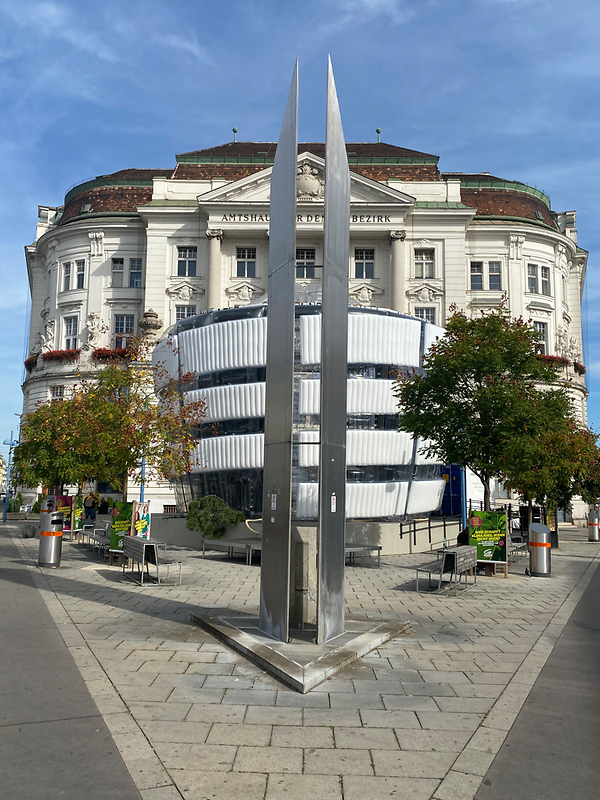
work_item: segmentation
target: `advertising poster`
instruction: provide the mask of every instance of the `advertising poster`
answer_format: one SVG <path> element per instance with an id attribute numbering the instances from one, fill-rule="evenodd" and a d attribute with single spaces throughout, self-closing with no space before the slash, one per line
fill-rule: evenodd
<path id="1" fill-rule="evenodd" d="M 478 561 L 507 564 L 506 529 L 506 513 L 499 512 L 471 511 L 469 517 L 469 544 L 477 547 L 477 557 Z"/>
<path id="2" fill-rule="evenodd" d="M 55 499 L 55 511 L 63 513 L 64 520 L 63 527 L 64 531 L 71 531 L 71 515 L 73 496 L 58 495 Z"/>
<path id="3" fill-rule="evenodd" d="M 73 506 L 73 531 L 81 530 L 82 526 L 83 508 L 83 501 L 82 497 L 78 496 L 73 498 L 74 501 Z"/>
<path id="4" fill-rule="evenodd" d="M 130 534 L 132 523 L 133 504 L 131 503 L 116 501 L 112 513 L 112 521 L 110 533 L 110 549 L 115 550 L 122 550 L 124 536 Z"/>
<path id="5" fill-rule="evenodd" d="M 133 520 L 132 535 L 148 539 L 150 538 L 150 515 L 149 502 L 144 502 L 134 501 L 133 506 Z"/>

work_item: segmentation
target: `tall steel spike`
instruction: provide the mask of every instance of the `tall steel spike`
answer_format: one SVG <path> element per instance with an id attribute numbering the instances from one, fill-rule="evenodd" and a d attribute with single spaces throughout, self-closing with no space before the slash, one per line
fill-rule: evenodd
<path id="1" fill-rule="evenodd" d="M 322 312 L 319 501 L 318 542 L 319 565 L 317 611 L 317 643 L 324 643 L 344 632 L 345 513 L 346 469 L 348 294 L 349 224 L 350 216 L 350 179 L 348 162 L 332 66 L 329 58 L 328 70 L 325 174 L 325 213 L 324 258 L 322 290 Z"/>
<path id="2" fill-rule="evenodd" d="M 260 630 L 276 639 L 287 642 L 289 633 L 292 449 L 294 339 L 295 226 L 296 222 L 296 183 L 298 140 L 298 62 L 297 60 L 278 142 L 271 178 L 268 293 L 268 315 L 264 457 L 263 517 L 260 606 Z"/>

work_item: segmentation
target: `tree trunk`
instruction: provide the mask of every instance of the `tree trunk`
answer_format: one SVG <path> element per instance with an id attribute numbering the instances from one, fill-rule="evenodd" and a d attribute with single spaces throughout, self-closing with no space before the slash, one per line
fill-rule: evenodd
<path id="1" fill-rule="evenodd" d="M 490 488 L 490 478 L 486 476 L 483 482 L 484 492 L 484 511 L 491 511 Z"/>
<path id="2" fill-rule="evenodd" d="M 123 477 L 123 483 L 122 496 L 123 502 L 127 502 L 128 477 L 128 475 L 126 471 Z"/>

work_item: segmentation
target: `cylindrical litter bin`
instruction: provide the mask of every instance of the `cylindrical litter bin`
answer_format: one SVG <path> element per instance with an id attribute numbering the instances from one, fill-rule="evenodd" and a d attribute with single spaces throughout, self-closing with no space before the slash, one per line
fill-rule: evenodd
<path id="1" fill-rule="evenodd" d="M 590 512 L 588 519 L 588 541 L 592 542 L 596 542 L 600 541 L 599 521 L 600 515 L 596 512 Z"/>
<path id="2" fill-rule="evenodd" d="M 42 567 L 57 568 L 60 564 L 62 547 L 63 515 L 61 512 L 52 512 L 50 526 L 51 530 L 47 531 L 40 531 L 40 539 L 38 561 L 38 565 Z M 48 527 L 47 525 L 42 527 Z"/>
<path id="3" fill-rule="evenodd" d="M 538 523 L 532 523 L 529 527 L 530 574 L 534 577 L 550 577 L 551 571 L 551 553 L 550 528 L 544 524 Z"/>

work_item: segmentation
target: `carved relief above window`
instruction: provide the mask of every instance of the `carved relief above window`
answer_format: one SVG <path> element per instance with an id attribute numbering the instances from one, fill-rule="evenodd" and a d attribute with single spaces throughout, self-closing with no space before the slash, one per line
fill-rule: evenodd
<path id="1" fill-rule="evenodd" d="M 265 294 L 265 290 L 248 282 L 245 282 L 234 286 L 226 288 L 225 291 L 231 303 L 235 305 L 252 303 L 255 297 L 259 297 Z"/>
<path id="2" fill-rule="evenodd" d="M 195 298 L 199 297 L 205 293 L 205 289 L 187 282 L 180 283 L 167 288 L 166 293 L 171 299 L 186 302 L 186 303 Z"/>
<path id="3" fill-rule="evenodd" d="M 297 170 L 297 200 L 302 201 L 321 200 L 324 196 L 324 181 L 317 169 L 307 163 L 303 163 Z"/>
<path id="4" fill-rule="evenodd" d="M 351 286 L 349 290 L 349 296 L 351 305 L 370 305 L 384 294 L 384 291 L 370 283 L 362 282 L 364 283 L 356 283 Z"/>

